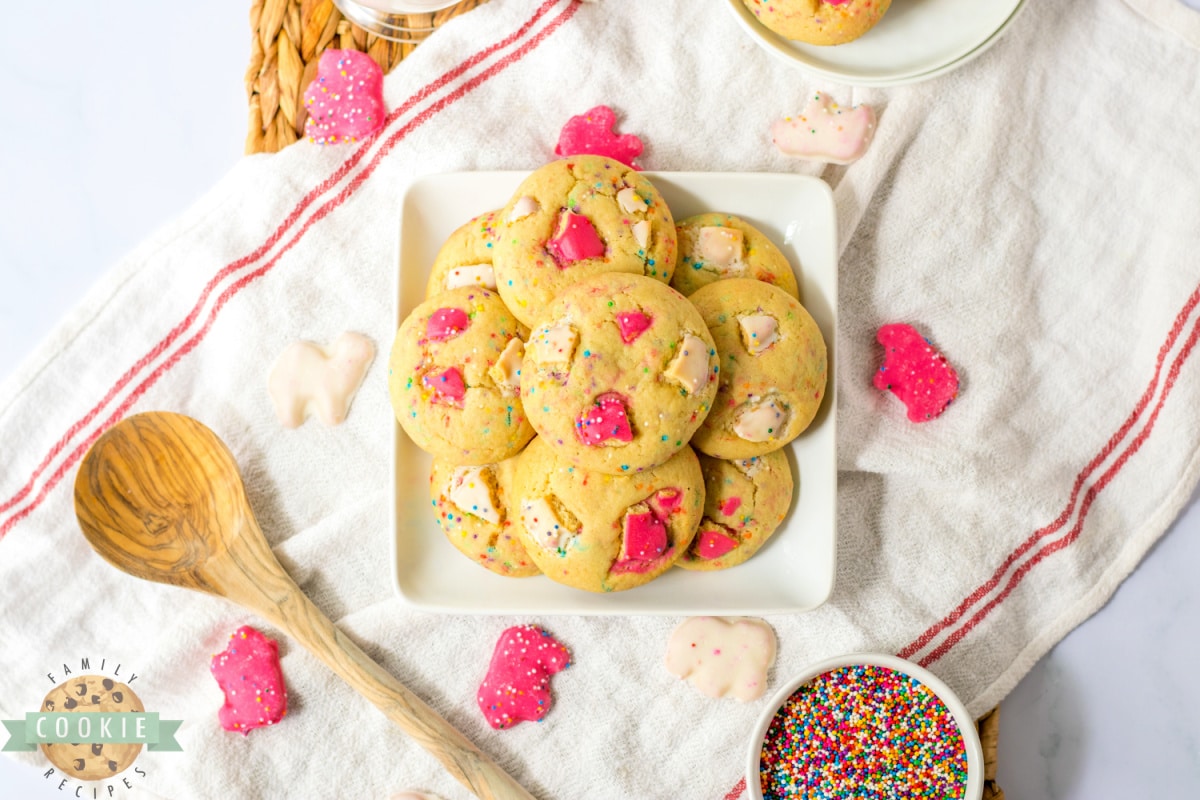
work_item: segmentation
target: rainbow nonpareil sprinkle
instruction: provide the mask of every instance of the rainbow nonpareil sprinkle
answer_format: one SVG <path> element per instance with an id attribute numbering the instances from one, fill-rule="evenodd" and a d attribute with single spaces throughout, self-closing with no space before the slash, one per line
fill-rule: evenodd
<path id="1" fill-rule="evenodd" d="M 795 691 L 777 712 L 766 733 L 760 756 L 760 782 L 764 800 L 799 798 L 806 800 L 918 800 L 955 800 L 964 796 L 967 778 L 967 756 L 962 734 L 949 709 L 933 691 L 911 676 L 883 666 L 854 665 L 825 672 Z"/>

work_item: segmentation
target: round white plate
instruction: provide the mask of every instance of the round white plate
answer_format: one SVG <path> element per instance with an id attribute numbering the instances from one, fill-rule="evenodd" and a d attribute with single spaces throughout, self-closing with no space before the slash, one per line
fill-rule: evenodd
<path id="1" fill-rule="evenodd" d="M 943 74 L 966 63 L 992 45 L 1016 17 L 1025 0 L 895 0 L 881 21 L 861 38 L 846 44 L 834 46 L 817 46 L 786 40 L 763 26 L 741 0 L 727 0 L 727 4 L 744 30 L 768 52 L 815 77 L 853 85 L 879 87 L 913 83 Z"/>

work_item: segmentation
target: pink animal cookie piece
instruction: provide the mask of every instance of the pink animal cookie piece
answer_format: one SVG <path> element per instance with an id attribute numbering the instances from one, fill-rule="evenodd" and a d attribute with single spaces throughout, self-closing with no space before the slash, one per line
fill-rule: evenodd
<path id="1" fill-rule="evenodd" d="M 852 163 L 863 155 L 871 142 L 875 126 L 875 116 L 871 106 L 865 105 L 843 108 L 821 92 L 816 92 L 799 115 L 774 122 L 771 127 L 772 139 L 777 148 L 786 155 L 839 164 Z"/>
<path id="2" fill-rule="evenodd" d="M 465 310 L 455 307 L 438 308 L 427 321 L 426 332 L 427 338 L 432 341 L 443 341 L 457 336 L 466 331 L 469 325 L 469 318 Z"/>
<path id="3" fill-rule="evenodd" d="M 640 312 L 621 312 L 616 315 L 616 319 L 622 341 L 626 344 L 633 342 L 646 330 L 650 327 L 652 320 L 650 316 Z"/>
<path id="4" fill-rule="evenodd" d="M 775 659 L 776 639 L 772 629 L 762 620 L 750 618 L 693 617 L 688 619 L 674 631 L 668 643 L 666 661 L 667 670 L 677 677 L 688 680 L 701 693 L 711 697 L 732 697 L 744 702 L 762 697 L 767 685 L 767 674 Z"/>
<path id="5" fill-rule="evenodd" d="M 696 537 L 695 551 L 703 558 L 709 560 L 718 558 L 730 552 L 737 546 L 738 540 L 730 530 L 718 524 L 705 520 Z"/>
<path id="6" fill-rule="evenodd" d="M 304 94 L 305 109 L 309 115 L 305 125 L 310 140 L 322 145 L 356 141 L 376 131 L 385 124 L 386 116 L 382 93 L 383 74 L 380 68 L 370 56 L 354 50 L 325 50 L 319 61 L 317 76 L 310 84 Z"/>
<path id="7" fill-rule="evenodd" d="M 562 129 L 554 152 L 560 157 L 585 154 L 606 156 L 636 169 L 634 161 L 644 148 L 640 138 L 632 134 L 617 135 L 613 130 L 616 120 L 613 109 L 602 105 L 591 109 L 583 114 L 571 117 Z"/>
<path id="8" fill-rule="evenodd" d="M 621 442 L 631 442 L 633 437 L 624 400 L 620 395 L 610 392 L 601 395 L 596 398 L 592 407 L 584 411 L 576 421 L 576 435 L 584 445 L 599 445 L 610 440 Z"/>
<path id="9" fill-rule="evenodd" d="M 552 702 L 549 686 L 551 676 L 570 666 L 570 655 L 567 649 L 542 628 L 530 625 L 509 627 L 501 634 L 494 651 L 487 675 L 481 685 L 477 697 L 479 708 L 493 729 L 506 729 L 522 721 L 541 721 L 549 710 Z"/>
<path id="10" fill-rule="evenodd" d="M 423 379 L 423 384 L 433 392 L 432 402 L 462 407 L 465 398 L 466 388 L 461 371 L 454 367 L 450 367 L 443 371 L 432 375 L 426 375 Z"/>
<path id="11" fill-rule="evenodd" d="M 210 670 L 227 699 L 217 715 L 223 730 L 241 732 L 244 736 L 254 729 L 274 724 L 283 718 L 287 711 L 287 696 L 279 661 L 276 642 L 249 626 L 242 626 L 233 633 L 225 650 L 212 656 Z"/>
<path id="12" fill-rule="evenodd" d="M 288 346 L 277 359 L 268 376 L 268 391 L 278 419 L 285 428 L 296 428 L 309 416 L 314 414 L 324 425 L 333 426 L 342 422 L 374 356 L 374 346 L 370 339 L 355 333 L 342 333 L 330 350 L 310 342 L 298 342 Z"/>
<path id="13" fill-rule="evenodd" d="M 956 371 L 942 354 L 937 351 L 930 342 L 911 326 L 906 324 L 891 324 L 880 327 L 876 337 L 884 349 L 884 363 L 875 374 L 873 381 L 876 388 L 890 391 L 906 405 L 908 418 L 914 422 L 923 422 L 938 417 L 958 395 L 959 381 Z"/>
<path id="14" fill-rule="evenodd" d="M 605 245 L 598 235 L 592 223 L 586 216 L 569 211 L 562 214 L 556 235 L 546 243 L 547 248 L 554 256 L 561 268 L 579 260 L 598 258 L 605 254 Z"/>

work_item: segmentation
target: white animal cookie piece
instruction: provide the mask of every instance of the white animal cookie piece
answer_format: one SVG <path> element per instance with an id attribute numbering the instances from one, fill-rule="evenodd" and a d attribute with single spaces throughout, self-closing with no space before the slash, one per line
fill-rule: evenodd
<path id="1" fill-rule="evenodd" d="M 762 697 L 767 686 L 767 674 L 775 659 L 776 641 L 773 630 L 763 620 L 751 618 L 693 617 L 686 620 L 674 631 L 668 643 L 666 665 L 672 675 L 687 680 L 704 695 L 717 698 L 731 696 L 744 703 Z"/>
<path id="2" fill-rule="evenodd" d="M 375 349 L 371 340 L 359 334 L 347 332 L 340 335 L 332 347 L 328 349 L 311 342 L 302 341 L 291 344 L 278 357 L 268 376 L 268 388 L 278 419 L 285 428 L 299 427 L 308 416 L 315 415 L 324 425 L 333 426 L 342 422 L 374 356 Z"/>

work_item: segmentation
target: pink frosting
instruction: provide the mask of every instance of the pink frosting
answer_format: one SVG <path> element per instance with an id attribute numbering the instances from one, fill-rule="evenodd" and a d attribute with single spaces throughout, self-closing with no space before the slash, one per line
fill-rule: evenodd
<path id="1" fill-rule="evenodd" d="M 627 344 L 637 339 L 644 331 L 650 327 L 652 321 L 651 317 L 641 312 L 622 312 L 615 315 L 622 341 Z"/>
<path id="2" fill-rule="evenodd" d="M 884 349 L 884 363 L 875 374 L 873 382 L 876 388 L 890 391 L 906 405 L 908 420 L 921 423 L 939 416 L 958 395 L 959 382 L 957 373 L 944 356 L 935 349 L 930 342 L 911 326 L 906 324 L 891 324 L 880 327 L 876 337 Z"/>
<path id="3" fill-rule="evenodd" d="M 733 515 L 741 505 L 741 498 L 736 496 L 728 499 L 721 505 L 720 510 L 722 514 L 728 517 Z"/>
<path id="4" fill-rule="evenodd" d="M 480 686 L 477 698 L 479 707 L 491 727 L 498 729 L 508 728 L 522 721 L 540 721 L 550 709 L 552 700 L 549 690 L 551 676 L 570 666 L 571 662 L 568 650 L 544 629 L 530 625 L 511 627 L 502 632 L 494 651 L 487 675 Z"/>
<path id="5" fill-rule="evenodd" d="M 623 442 L 630 442 L 633 438 L 624 400 L 619 394 L 609 392 L 596 397 L 593 406 L 582 413 L 576 421 L 576 436 L 584 445 L 598 445 L 611 439 Z"/>
<path id="6" fill-rule="evenodd" d="M 667 547 L 668 543 L 666 526 L 652 511 L 639 513 L 630 513 L 625 516 L 623 547 L 621 560 L 651 561 L 661 556 Z"/>
<path id="7" fill-rule="evenodd" d="M 663 517 L 667 516 L 680 508 L 682 503 L 683 493 L 680 489 L 669 488 L 660 490 L 652 497 L 648 501 L 653 508 Z"/>
<path id="8" fill-rule="evenodd" d="M 353 50 L 325 50 L 319 59 L 317 75 L 307 88 L 304 95 L 305 111 L 309 114 L 305 126 L 310 140 L 320 144 L 332 144 L 355 141 L 374 132 L 383 126 L 387 119 L 382 94 L 383 71 L 369 55 Z"/>
<path id="9" fill-rule="evenodd" d="M 277 723 L 287 713 L 287 695 L 279 662 L 276 642 L 249 626 L 242 626 L 231 635 L 226 649 L 211 658 L 210 671 L 225 695 L 225 702 L 218 714 L 219 723 L 224 730 L 241 732 L 245 736 L 252 730 Z"/>
<path id="10" fill-rule="evenodd" d="M 588 217 L 568 211 L 563 213 L 555 237 L 547 242 L 547 248 L 554 256 L 561 267 L 579 260 L 597 258 L 605 254 L 605 246 Z"/>
<path id="11" fill-rule="evenodd" d="M 717 558 L 728 553 L 737 546 L 737 540 L 715 527 L 705 527 L 697 535 L 696 543 L 693 547 L 696 554 L 701 558 L 707 560 Z"/>
<path id="12" fill-rule="evenodd" d="M 425 376 L 424 384 L 434 392 L 433 402 L 461 406 L 465 397 L 465 384 L 461 373 L 456 367 L 450 367 L 440 373 Z"/>
<path id="13" fill-rule="evenodd" d="M 442 341 L 459 335 L 466 331 L 470 323 L 467 313 L 462 309 L 454 307 L 438 308 L 430 317 L 427 323 L 426 334 L 428 339 L 434 341 Z"/>
<path id="14" fill-rule="evenodd" d="M 554 152 L 560 156 L 587 154 L 605 156 L 636 168 L 634 161 L 644 148 L 640 138 L 632 134 L 617 135 L 613 130 L 616 120 L 613 110 L 609 107 L 602 105 L 593 108 L 583 114 L 571 117 L 562 129 Z"/>

